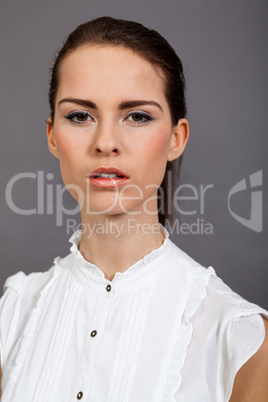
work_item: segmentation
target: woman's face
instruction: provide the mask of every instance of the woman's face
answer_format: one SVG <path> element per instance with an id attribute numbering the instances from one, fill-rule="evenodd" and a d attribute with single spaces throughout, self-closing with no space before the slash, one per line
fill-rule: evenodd
<path id="1" fill-rule="evenodd" d="M 172 126 L 170 111 L 164 92 L 163 80 L 151 64 L 127 48 L 102 45 L 83 45 L 65 58 L 61 68 L 59 88 L 56 96 L 54 125 L 47 126 L 49 149 L 59 159 L 63 181 L 75 199 L 79 201 L 82 211 L 95 214 L 112 215 L 127 213 L 134 215 L 153 213 L 157 212 L 157 189 L 160 185 L 164 176 L 167 160 L 171 161 L 182 154 L 188 138 L 188 122 L 184 119 L 180 120 L 177 127 Z M 120 169 L 125 178 L 103 176 L 94 178 L 93 172 L 100 168 Z"/>

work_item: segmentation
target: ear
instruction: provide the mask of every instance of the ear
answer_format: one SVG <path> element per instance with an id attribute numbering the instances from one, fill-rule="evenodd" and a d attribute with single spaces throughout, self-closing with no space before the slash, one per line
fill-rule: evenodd
<path id="1" fill-rule="evenodd" d="M 47 134 L 48 146 L 51 153 L 57 158 L 59 158 L 59 156 L 56 142 L 54 136 L 54 131 L 51 117 L 48 117 L 47 122 Z"/>
<path id="2" fill-rule="evenodd" d="M 184 118 L 179 120 L 177 126 L 174 127 L 173 130 L 171 137 L 170 143 L 170 147 L 167 160 L 172 161 L 176 159 L 180 156 L 181 156 L 184 151 L 185 148 L 189 137 L 189 126 L 188 121 Z"/>

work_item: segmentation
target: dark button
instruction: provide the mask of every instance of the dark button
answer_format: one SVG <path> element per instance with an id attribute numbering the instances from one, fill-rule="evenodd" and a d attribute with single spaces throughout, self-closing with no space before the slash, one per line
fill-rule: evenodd
<path id="1" fill-rule="evenodd" d="M 109 286 L 108 284 L 106 288 L 107 292 L 110 292 L 111 288 L 110 284 Z"/>
<path id="2" fill-rule="evenodd" d="M 97 335 L 97 331 L 95 330 L 91 332 L 91 337 L 95 337 Z"/>
<path id="3" fill-rule="evenodd" d="M 80 391 L 77 395 L 77 399 L 80 400 L 82 399 L 83 395 L 82 391 L 81 393 Z"/>

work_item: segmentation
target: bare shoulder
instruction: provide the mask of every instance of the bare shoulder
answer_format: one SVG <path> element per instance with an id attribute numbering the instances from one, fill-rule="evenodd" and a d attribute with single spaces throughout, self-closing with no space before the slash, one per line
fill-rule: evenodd
<path id="1" fill-rule="evenodd" d="M 264 341 L 259 349 L 241 368 L 238 372 L 235 378 L 233 390 L 231 397 L 230 402 L 237 402 L 241 401 L 246 402 L 256 401 L 261 402 L 266 402 L 268 399 L 268 320 L 263 318 L 264 323 L 266 332 Z"/>

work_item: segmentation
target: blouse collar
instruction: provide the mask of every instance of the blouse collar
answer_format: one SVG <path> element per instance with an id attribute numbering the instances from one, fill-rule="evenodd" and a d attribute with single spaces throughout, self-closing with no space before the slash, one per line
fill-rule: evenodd
<path id="1" fill-rule="evenodd" d="M 166 249 L 169 238 L 169 234 L 165 227 L 161 223 L 160 225 L 161 231 L 164 236 L 164 240 L 161 246 L 155 249 L 135 263 L 131 266 L 124 272 L 117 272 L 113 280 L 122 279 L 131 275 L 145 265 L 149 264 L 150 262 L 154 260 L 158 257 L 163 254 Z M 76 230 L 70 238 L 69 241 L 72 245 L 70 249 L 71 253 L 77 258 L 79 259 L 80 263 L 92 273 L 100 277 L 105 278 L 104 272 L 100 268 L 94 264 L 86 260 L 83 256 L 79 250 L 79 248 L 82 232 L 81 230 Z"/>

